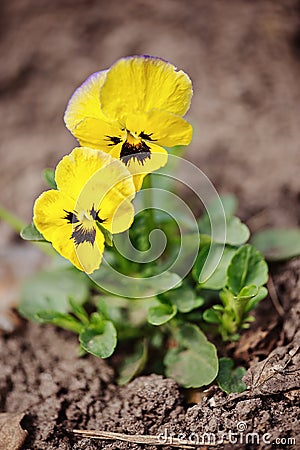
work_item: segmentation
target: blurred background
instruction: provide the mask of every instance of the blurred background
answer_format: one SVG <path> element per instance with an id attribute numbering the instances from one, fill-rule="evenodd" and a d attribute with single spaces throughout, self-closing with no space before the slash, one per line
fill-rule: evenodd
<path id="1" fill-rule="evenodd" d="M 267 210 L 270 225 L 299 224 L 300 210 L 300 6 L 299 0 L 159 0 L 106 1 L 97 0 L 0 0 L 0 50 L 1 54 L 0 93 L 1 160 L 0 169 L 0 203 L 27 222 L 31 220 L 33 203 L 37 195 L 46 188 L 41 173 L 43 168 L 52 167 L 75 146 L 75 141 L 63 125 L 63 114 L 68 100 L 74 90 L 91 73 L 108 67 L 122 56 L 137 54 L 156 55 L 168 60 L 188 73 L 193 80 L 194 94 L 189 119 L 194 125 L 194 138 L 186 157 L 196 163 L 221 192 L 226 191 L 236 193 L 241 202 L 240 215 L 246 219 Z M 2 248 L 2 260 L 8 257 L 3 249 L 17 239 L 7 225 L 0 223 L 0 244 Z M 19 260 L 24 269 L 24 260 L 14 257 Z"/>

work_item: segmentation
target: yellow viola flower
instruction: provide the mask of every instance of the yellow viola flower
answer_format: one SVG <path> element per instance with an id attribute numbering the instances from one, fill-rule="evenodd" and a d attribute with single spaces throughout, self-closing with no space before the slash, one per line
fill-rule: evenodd
<path id="1" fill-rule="evenodd" d="M 114 157 L 121 160 L 134 177 L 136 189 L 140 189 L 145 175 L 167 164 L 168 153 L 163 147 L 172 147 L 178 145 L 188 145 L 192 137 L 192 127 L 183 117 L 189 108 L 192 95 L 192 86 L 191 81 L 185 73 L 169 63 L 159 58 L 148 56 L 135 56 L 118 60 L 109 70 L 98 72 L 90 76 L 75 92 L 71 98 L 67 107 L 64 118 L 66 126 L 81 144 L 110 153 Z"/>
<path id="2" fill-rule="evenodd" d="M 55 172 L 55 178 L 57 185 L 57 190 L 50 190 L 42 193 L 35 203 L 33 220 L 36 227 L 61 255 L 69 260 L 79 269 L 89 274 L 99 268 L 104 250 L 105 238 L 101 228 L 112 234 L 119 233 L 126 230 L 131 226 L 134 216 L 134 211 L 131 201 L 135 194 L 135 188 L 132 176 L 123 164 L 106 153 L 85 147 L 78 147 L 60 161 Z"/>

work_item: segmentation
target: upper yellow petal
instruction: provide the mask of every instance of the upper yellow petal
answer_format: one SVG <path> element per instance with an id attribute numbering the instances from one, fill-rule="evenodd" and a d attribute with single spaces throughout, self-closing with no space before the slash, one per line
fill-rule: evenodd
<path id="1" fill-rule="evenodd" d="M 191 81 L 187 75 L 181 70 L 178 71 L 175 66 L 159 58 L 147 56 L 137 56 L 120 59 L 109 69 L 100 92 L 100 101 L 103 112 L 112 119 L 124 120 L 128 114 L 149 111 L 153 109 L 160 109 L 178 115 L 183 116 L 189 108 L 192 95 L 192 86 Z"/>
<path id="2" fill-rule="evenodd" d="M 87 78 L 87 80 L 75 91 L 70 100 L 65 111 L 64 120 L 67 127 L 72 133 L 81 121 L 86 118 L 103 119 L 104 117 L 100 107 L 100 90 L 104 83 L 107 71 L 102 71 L 93 74 Z"/>
<path id="3" fill-rule="evenodd" d="M 113 186 L 122 180 L 126 180 L 126 185 L 130 194 L 128 195 L 134 195 L 134 188 L 130 174 L 126 169 L 119 161 L 115 161 L 109 154 L 85 147 L 78 147 L 60 161 L 56 169 L 55 178 L 58 188 L 77 201 L 79 197 L 87 199 L 87 205 L 83 204 L 82 207 L 89 206 L 88 197 L 94 197 L 94 203 L 99 203 L 107 191 Z"/>
<path id="4" fill-rule="evenodd" d="M 134 210 L 131 201 L 135 195 L 135 187 L 133 182 L 133 178 L 125 166 L 121 161 L 112 158 L 111 163 L 95 173 L 86 183 L 78 197 L 75 207 L 76 211 L 86 208 L 88 204 L 90 209 L 93 204 L 95 209 L 99 212 L 99 216 L 103 222 L 102 226 L 107 229 L 113 234 L 121 232 L 129 228 L 133 222 L 134 214 Z"/>
<path id="5" fill-rule="evenodd" d="M 178 145 L 187 145 L 191 142 L 193 130 L 191 125 L 180 116 L 165 111 L 157 110 L 152 110 L 147 113 L 136 115 L 138 114 L 132 114 L 127 117 L 126 122 L 126 128 L 130 130 L 137 135 L 142 135 L 149 138 L 149 140 L 163 146 L 172 147 Z"/>

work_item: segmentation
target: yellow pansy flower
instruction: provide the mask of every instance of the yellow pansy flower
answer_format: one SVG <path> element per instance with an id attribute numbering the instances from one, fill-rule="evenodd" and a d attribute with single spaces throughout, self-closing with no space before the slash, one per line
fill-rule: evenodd
<path id="1" fill-rule="evenodd" d="M 55 176 L 57 190 L 50 190 L 42 193 L 35 203 L 33 220 L 36 227 L 61 255 L 71 261 L 78 269 L 91 273 L 98 268 L 101 262 L 104 249 L 105 238 L 101 228 L 113 234 L 123 232 L 131 226 L 134 216 L 134 211 L 131 201 L 136 193 L 132 175 L 123 164 L 106 153 L 85 147 L 75 148 L 75 149 L 61 160 L 57 166 Z"/>
<path id="2" fill-rule="evenodd" d="M 192 86 L 189 77 L 181 70 L 177 70 L 175 66 L 159 58 L 147 56 L 135 56 L 118 60 L 109 70 L 98 72 L 90 76 L 75 92 L 71 98 L 67 107 L 64 118 L 67 127 L 78 140 L 80 144 L 102 150 L 121 160 L 134 177 L 136 189 L 140 189 L 145 175 L 165 165 L 169 156 L 163 146 L 172 147 L 178 145 L 188 145 L 192 137 L 192 126 L 182 118 L 189 108 L 192 95 Z"/>

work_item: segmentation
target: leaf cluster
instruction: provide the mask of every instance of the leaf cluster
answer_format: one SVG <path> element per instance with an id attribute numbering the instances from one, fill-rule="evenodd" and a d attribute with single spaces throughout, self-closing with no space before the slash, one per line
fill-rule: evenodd
<path id="1" fill-rule="evenodd" d="M 51 323 L 78 334 L 81 354 L 88 353 L 103 358 L 111 357 L 117 347 L 122 355 L 127 354 L 120 365 L 118 356 L 119 383 L 124 384 L 143 371 L 155 371 L 171 377 L 185 387 L 198 387 L 207 385 L 216 379 L 220 387 L 226 392 L 239 392 L 246 387 L 241 380 L 245 369 L 235 369 L 233 361 L 227 358 L 218 359 L 216 346 L 207 340 L 207 335 L 213 338 L 218 333 L 224 341 L 238 339 L 243 329 L 248 328 L 253 318 L 250 313 L 267 294 L 268 267 L 261 252 L 275 259 L 296 254 L 291 241 L 298 232 L 292 230 L 284 236 L 277 231 L 262 232 L 253 237 L 251 244 L 247 243 L 250 236 L 249 229 L 235 215 L 237 204 L 235 197 L 228 195 L 221 198 L 222 206 L 220 214 L 220 202 L 213 201 L 199 220 L 200 244 L 198 255 L 189 274 L 183 280 L 177 273 L 166 271 L 164 256 L 154 262 L 137 263 L 126 260 L 113 245 L 112 236 L 106 234 L 107 257 L 114 268 L 127 275 L 148 279 L 148 298 L 144 298 L 138 286 L 128 287 L 128 298 L 109 295 L 96 282 L 98 277 L 104 277 L 107 283 L 115 284 L 104 264 L 92 280 L 60 257 L 57 258 L 53 269 L 39 273 L 26 282 L 22 288 L 20 311 L 24 317 L 42 323 Z M 166 252 L 170 258 L 175 257 L 181 242 L 174 219 L 158 211 L 153 218 L 168 238 Z M 138 214 L 130 231 L 130 239 L 135 248 L 144 252 L 149 248 L 148 211 Z M 22 231 L 22 237 L 27 240 L 44 241 L 43 237 L 32 224 Z M 49 169 L 44 172 L 45 178 L 52 188 L 56 187 L 53 172 Z M 164 278 L 157 281 L 154 291 L 151 285 L 151 276 L 164 271 Z M 172 281 L 172 289 L 165 289 L 165 281 Z M 196 244 L 192 233 L 190 237 L 191 247 Z"/>

